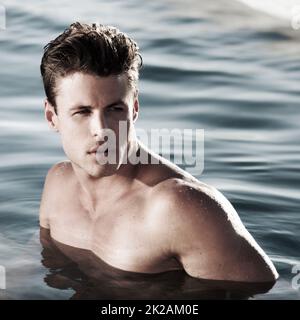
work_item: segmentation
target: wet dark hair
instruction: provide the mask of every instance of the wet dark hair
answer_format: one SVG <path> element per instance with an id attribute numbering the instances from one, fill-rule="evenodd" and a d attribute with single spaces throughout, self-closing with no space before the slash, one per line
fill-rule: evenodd
<path id="1" fill-rule="evenodd" d="M 133 88 L 137 88 L 139 75 L 139 71 L 142 66 L 142 60 L 137 43 L 124 33 L 120 32 L 117 28 L 94 23 L 90 25 L 77 22 L 74 23 L 55 39 L 51 41 L 45 46 L 40 68 L 46 96 L 48 100 L 54 107 L 56 112 L 56 104 L 55 100 L 56 94 L 56 83 L 58 78 L 66 76 L 75 72 L 82 72 L 102 76 L 126 74 L 128 78 L 128 82 Z"/>

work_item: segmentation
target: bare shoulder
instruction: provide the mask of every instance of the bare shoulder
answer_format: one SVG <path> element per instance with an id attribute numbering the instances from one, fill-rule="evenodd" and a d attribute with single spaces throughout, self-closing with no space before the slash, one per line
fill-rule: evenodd
<path id="1" fill-rule="evenodd" d="M 40 222 L 40 226 L 48 229 L 50 228 L 49 221 L 49 215 L 53 209 L 53 205 L 57 200 L 61 192 L 62 188 L 64 188 L 65 183 L 70 179 L 73 174 L 72 164 L 68 161 L 63 161 L 58 163 L 57 163 L 50 168 L 45 179 L 44 187 L 41 200 L 39 218 Z"/>
<path id="2" fill-rule="evenodd" d="M 253 282 L 269 282 L 275 281 L 278 275 L 274 266 L 269 258 L 246 229 L 234 208 L 225 196 L 215 188 L 197 180 L 172 178 L 161 182 L 153 188 L 152 199 L 156 220 L 161 222 L 157 224 L 169 245 L 170 250 L 181 263 L 188 274 L 198 278 Z"/>
<path id="3" fill-rule="evenodd" d="M 57 187 L 57 185 L 67 181 L 73 176 L 73 169 L 70 161 L 62 161 L 53 165 L 49 170 L 46 177 L 45 182 L 45 188 L 48 189 L 53 186 Z M 61 189 L 64 186 L 60 186 Z M 57 190 L 57 188 L 54 189 Z"/>
<path id="4" fill-rule="evenodd" d="M 196 217 L 197 215 L 199 218 L 199 208 L 202 215 L 209 213 L 213 219 L 213 211 L 201 210 L 205 207 L 212 206 L 217 207 L 221 206 L 222 207 L 230 205 L 229 201 L 214 187 L 201 182 L 194 178 L 182 176 L 183 177 L 172 177 L 159 182 L 153 189 L 152 192 L 153 199 L 161 205 L 172 208 L 172 211 L 168 210 L 169 214 L 175 219 L 180 219 L 185 218 L 189 215 L 191 219 L 197 211 Z M 224 210 L 222 214 L 229 214 L 229 212 Z"/>

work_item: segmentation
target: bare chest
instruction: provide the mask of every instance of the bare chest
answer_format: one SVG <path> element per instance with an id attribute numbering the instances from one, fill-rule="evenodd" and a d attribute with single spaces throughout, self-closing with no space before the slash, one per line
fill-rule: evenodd
<path id="1" fill-rule="evenodd" d="M 106 203 L 96 216 L 91 215 L 81 204 L 78 200 L 73 198 L 73 201 L 63 199 L 50 219 L 50 225 L 51 235 L 55 240 L 73 247 L 91 250 L 102 260 L 114 267 L 124 270 L 135 272 L 155 273 L 172 270 L 181 269 L 181 267 L 175 259 L 165 254 L 163 241 L 156 236 L 153 224 L 148 215 L 149 208 L 144 199 L 140 197 L 128 200 L 110 204 Z"/>

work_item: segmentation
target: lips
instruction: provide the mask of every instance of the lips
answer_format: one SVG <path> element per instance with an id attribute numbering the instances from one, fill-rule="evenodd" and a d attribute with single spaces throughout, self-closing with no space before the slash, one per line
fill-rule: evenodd
<path id="1" fill-rule="evenodd" d="M 89 153 L 94 153 L 98 151 L 98 150 L 101 151 L 103 150 L 100 150 L 104 148 L 102 144 L 100 146 L 99 144 L 91 148 L 88 152 Z M 107 149 L 106 147 L 105 149 Z"/>
<path id="2" fill-rule="evenodd" d="M 99 147 L 98 145 L 97 147 L 95 147 L 89 150 L 88 153 L 96 153 Z"/>
<path id="3" fill-rule="evenodd" d="M 90 154 L 100 153 L 104 152 L 102 153 L 107 153 L 108 151 L 108 150 L 107 146 L 103 144 L 104 145 L 98 145 L 92 148 L 87 152 Z"/>

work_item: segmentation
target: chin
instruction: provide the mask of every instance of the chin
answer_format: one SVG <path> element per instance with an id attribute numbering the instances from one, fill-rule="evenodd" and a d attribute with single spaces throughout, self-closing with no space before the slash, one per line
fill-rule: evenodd
<path id="1" fill-rule="evenodd" d="M 118 168 L 118 166 L 116 165 L 110 165 L 104 164 L 106 165 L 95 165 L 91 168 L 88 169 L 90 170 L 86 170 L 88 174 L 94 178 L 98 178 L 108 176 L 115 174 Z"/>

